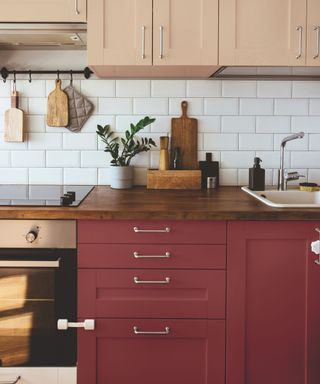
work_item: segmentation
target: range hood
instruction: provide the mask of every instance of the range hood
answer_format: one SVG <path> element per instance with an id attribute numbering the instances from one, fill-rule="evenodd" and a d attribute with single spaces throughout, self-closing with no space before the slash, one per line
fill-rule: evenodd
<path id="1" fill-rule="evenodd" d="M 77 50 L 86 49 L 87 41 L 87 25 L 84 23 L 0 23 L 0 50 L 21 49 L 54 49 Z"/>

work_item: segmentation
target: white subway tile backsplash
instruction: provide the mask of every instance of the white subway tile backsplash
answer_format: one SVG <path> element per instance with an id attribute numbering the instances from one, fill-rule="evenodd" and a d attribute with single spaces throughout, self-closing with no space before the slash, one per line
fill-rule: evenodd
<path id="1" fill-rule="evenodd" d="M 115 116 L 107 115 L 94 115 L 90 117 L 82 128 L 80 133 L 96 133 L 98 124 L 102 126 L 109 125 L 110 125 L 112 130 L 116 130 L 116 120 Z"/>
<path id="2" fill-rule="evenodd" d="M 0 98 L 0 115 L 4 115 L 5 111 L 10 108 L 11 104 L 10 98 L 2 98 L 4 97 Z"/>
<path id="3" fill-rule="evenodd" d="M 151 125 L 151 132 L 158 133 L 162 134 L 160 135 L 168 134 L 170 133 L 171 125 L 171 118 L 168 116 L 159 116 L 153 115 L 151 116 L 157 120 Z"/>
<path id="4" fill-rule="evenodd" d="M 221 97 L 221 81 L 217 80 L 188 80 L 187 83 L 187 97 Z"/>
<path id="5" fill-rule="evenodd" d="M 43 151 L 11 151 L 11 166 L 20 168 L 25 167 L 31 168 L 36 167 L 45 167 L 45 152 Z"/>
<path id="6" fill-rule="evenodd" d="M 46 120 L 44 115 L 28 115 L 26 116 L 25 117 L 24 124 L 24 128 L 25 132 L 37 133 L 44 132 L 45 132 L 46 128 Z"/>
<path id="7" fill-rule="evenodd" d="M 318 117 L 312 116 L 308 116 L 304 117 L 294 116 L 292 119 L 291 128 L 292 132 L 298 132 L 302 131 L 306 133 L 316 133 L 320 132 L 320 116 Z"/>
<path id="8" fill-rule="evenodd" d="M 51 151 L 46 151 L 46 166 L 49 167 L 63 168 L 66 167 L 70 168 L 71 167 L 80 167 L 80 152 L 78 151 L 53 151 L 49 150 Z"/>
<path id="9" fill-rule="evenodd" d="M 28 184 L 28 168 L 1 168 L 0 177 L 0 184 Z"/>
<path id="10" fill-rule="evenodd" d="M 59 184 L 63 184 L 63 177 L 62 169 L 60 168 L 30 168 L 29 171 L 29 183 L 32 184 L 46 184 L 50 185 Z"/>
<path id="11" fill-rule="evenodd" d="M 98 176 L 97 168 L 64 168 L 64 175 L 63 173 L 64 184 L 75 185 L 85 185 L 90 184 L 88 185 L 93 185 L 97 184 L 98 179 L 97 174 Z"/>
<path id="12" fill-rule="evenodd" d="M 232 132 L 237 133 L 244 132 L 246 133 L 251 132 L 255 132 L 255 124 L 256 124 L 254 116 L 224 116 L 222 117 L 221 126 L 221 131 L 224 132 Z"/>
<path id="13" fill-rule="evenodd" d="M 290 133 L 291 121 L 289 116 L 259 116 L 257 117 L 256 128 L 256 132 L 259 133 Z"/>
<path id="14" fill-rule="evenodd" d="M 197 116 L 198 122 L 198 131 L 203 133 L 208 132 L 220 132 L 221 118 L 218 116 L 199 116 L 198 118 Z"/>
<path id="15" fill-rule="evenodd" d="M 67 133 L 63 134 L 63 149 L 72 150 L 88 150 L 97 149 L 97 135 L 94 133 Z"/>
<path id="16" fill-rule="evenodd" d="M 151 84 L 150 80 L 117 80 L 116 83 L 116 97 L 150 97 L 150 90 Z"/>
<path id="17" fill-rule="evenodd" d="M 98 171 L 98 184 L 101 185 L 110 185 L 110 168 L 99 168 Z"/>
<path id="18" fill-rule="evenodd" d="M 310 99 L 309 112 L 310 115 L 320 116 L 320 99 Z"/>
<path id="19" fill-rule="evenodd" d="M 46 84 L 45 80 L 33 80 L 30 84 L 28 80 L 20 80 L 18 81 L 17 82 L 17 90 L 18 90 L 21 97 L 28 97 L 35 98 L 33 97 L 39 98 L 46 97 Z"/>
<path id="20" fill-rule="evenodd" d="M 115 97 L 115 80 L 90 80 L 88 81 L 82 81 L 81 84 L 81 92 L 84 96 L 89 97 L 103 97 L 101 98 L 108 97 Z"/>
<path id="21" fill-rule="evenodd" d="M 318 134 L 310 134 L 309 137 L 309 150 L 315 151 L 313 150 L 320 151 L 320 133 Z M 320 161 L 320 155 L 319 157 L 319 163 Z"/>
<path id="22" fill-rule="evenodd" d="M 287 142 L 286 147 L 286 151 L 299 150 L 308 150 L 308 137 L 307 134 L 304 138 L 291 141 Z M 280 150 L 280 146 L 283 139 L 289 135 L 287 134 L 275 134 L 274 137 L 274 149 L 276 150 Z"/>
<path id="23" fill-rule="evenodd" d="M 257 95 L 260 99 L 260 97 L 265 98 L 290 98 L 292 93 L 292 83 L 289 81 L 258 81 L 257 86 Z"/>
<path id="24" fill-rule="evenodd" d="M 293 82 L 293 88 L 292 97 L 295 98 L 320 98 L 320 85 L 318 81 L 297 81 Z"/>
<path id="25" fill-rule="evenodd" d="M 99 107 L 99 114 L 111 115 L 122 114 L 126 115 L 131 114 L 132 114 L 132 104 L 133 102 L 131 98 L 100 98 L 98 103 Z"/>
<path id="26" fill-rule="evenodd" d="M 239 102 L 237 98 L 205 98 L 204 101 L 204 114 L 207 115 L 238 115 L 239 111 Z"/>
<path id="27" fill-rule="evenodd" d="M 320 169 L 309 169 L 308 172 L 308 182 L 312 182 L 315 183 L 320 184 Z"/>
<path id="28" fill-rule="evenodd" d="M 250 134 L 240 133 L 239 136 L 239 149 L 242 150 L 272 150 L 273 148 L 273 135 L 271 134 Z"/>
<path id="29" fill-rule="evenodd" d="M 249 173 L 248 169 L 238 169 L 238 185 L 241 186 L 245 186 L 249 184 Z"/>
<path id="30" fill-rule="evenodd" d="M 0 151 L 0 167 L 10 167 L 11 163 L 10 162 L 10 151 Z"/>
<path id="31" fill-rule="evenodd" d="M 136 124 L 142 119 L 146 116 L 142 115 L 131 115 L 129 116 L 117 116 L 116 119 L 116 123 L 115 127 L 111 127 L 113 131 L 120 132 L 125 132 L 126 130 L 130 129 L 130 125 L 131 123 Z M 151 128 L 150 125 L 145 128 L 142 132 L 150 132 Z"/>
<path id="32" fill-rule="evenodd" d="M 219 176 L 219 181 L 220 185 L 225 186 L 233 186 L 238 185 L 238 170 L 236 169 L 220 169 Z"/>
<path id="33" fill-rule="evenodd" d="M 154 97 L 185 97 L 186 95 L 186 81 L 184 80 L 152 80 L 151 85 L 151 96 Z"/>
<path id="34" fill-rule="evenodd" d="M 278 169 L 280 166 L 280 152 L 279 150 L 277 151 L 256 151 L 256 156 L 262 159 L 262 163 L 261 166 L 264 168 L 271 168 Z M 289 152 L 285 152 L 285 166 L 286 168 L 290 167 L 290 154 Z"/>
<path id="35" fill-rule="evenodd" d="M 38 98 L 32 97 L 34 98 L 29 98 L 29 114 L 32 115 L 46 115 L 47 113 L 47 98 Z"/>
<path id="36" fill-rule="evenodd" d="M 217 134 L 205 133 L 204 136 L 204 150 L 237 150 L 238 148 L 238 134 Z"/>
<path id="37" fill-rule="evenodd" d="M 166 98 L 135 98 L 133 104 L 133 110 L 134 114 L 143 115 L 168 115 L 168 99 Z"/>
<path id="38" fill-rule="evenodd" d="M 257 91 L 257 85 L 256 81 L 240 81 L 242 82 L 237 81 L 225 80 L 227 81 L 222 81 L 222 97 L 256 97 Z"/>
<path id="39" fill-rule="evenodd" d="M 292 151 L 291 154 L 291 167 L 295 169 L 296 168 L 319 168 L 319 153 L 315 151 Z"/>
<path id="40" fill-rule="evenodd" d="M 275 99 L 275 115 L 307 115 L 308 113 L 308 100 L 304 99 Z"/>
<path id="41" fill-rule="evenodd" d="M 28 136 L 28 148 L 32 150 L 39 149 L 62 149 L 62 134 L 58 133 L 29 133 Z"/>
<path id="42" fill-rule="evenodd" d="M 203 99 L 199 98 L 191 98 L 193 99 L 186 98 L 182 99 L 176 98 L 170 98 L 169 101 L 169 115 L 171 115 L 175 117 L 180 117 L 182 114 L 181 104 L 185 99 L 188 103 L 188 108 L 187 113 L 189 117 L 203 115 Z"/>
<path id="43" fill-rule="evenodd" d="M 98 151 L 82 151 L 81 156 L 81 167 L 90 168 L 99 168 L 106 167 L 110 165 L 111 158 L 110 154 L 100 150 Z"/>
<path id="44" fill-rule="evenodd" d="M 224 168 L 248 168 L 253 164 L 253 160 L 255 156 L 255 152 L 253 151 L 225 151 L 221 153 L 221 167 Z"/>
<path id="45" fill-rule="evenodd" d="M 244 99 L 240 99 L 240 114 L 243 115 L 272 115 L 273 113 L 273 101 L 274 100 L 265 98 L 266 99 L 261 99 L 247 98 L 249 99 L 242 98 Z"/>

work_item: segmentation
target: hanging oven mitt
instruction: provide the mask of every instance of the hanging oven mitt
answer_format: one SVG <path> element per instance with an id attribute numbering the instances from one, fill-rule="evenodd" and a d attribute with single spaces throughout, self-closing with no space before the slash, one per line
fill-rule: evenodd
<path id="1" fill-rule="evenodd" d="M 92 113 L 94 108 L 93 104 L 86 98 L 82 95 L 70 84 L 64 90 L 68 97 L 69 119 L 68 126 L 67 124 L 66 128 L 73 132 L 79 132 L 88 119 Z"/>

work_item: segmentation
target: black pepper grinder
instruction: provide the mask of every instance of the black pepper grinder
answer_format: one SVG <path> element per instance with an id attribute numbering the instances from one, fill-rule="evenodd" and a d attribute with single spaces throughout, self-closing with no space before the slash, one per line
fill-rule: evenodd
<path id="1" fill-rule="evenodd" d="M 217 161 L 212 161 L 212 153 L 206 153 L 206 160 L 204 161 L 199 161 L 199 167 L 201 171 L 202 175 L 202 189 L 206 189 L 207 187 L 207 178 L 210 177 L 215 177 L 215 184 L 217 188 L 219 185 L 219 162 Z"/>
<path id="2" fill-rule="evenodd" d="M 254 163 L 253 167 L 249 169 L 249 189 L 259 191 L 264 191 L 265 189 L 265 169 L 261 168 L 259 163 L 263 161 L 258 157 L 254 157 Z"/>

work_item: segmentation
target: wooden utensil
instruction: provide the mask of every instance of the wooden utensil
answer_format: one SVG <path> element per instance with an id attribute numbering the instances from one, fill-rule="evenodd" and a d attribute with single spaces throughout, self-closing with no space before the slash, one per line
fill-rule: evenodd
<path id="1" fill-rule="evenodd" d="M 182 110 L 182 116 L 179 118 L 172 118 L 171 125 L 171 155 L 170 168 L 173 169 L 174 152 L 177 147 L 181 148 L 180 149 L 181 159 L 181 169 L 187 170 L 198 169 L 198 159 L 197 155 L 198 147 L 197 143 L 198 133 L 198 124 L 197 119 L 188 117 L 187 114 L 188 102 L 184 100 L 181 104 Z"/>
<path id="2" fill-rule="evenodd" d="M 53 127 L 66 127 L 68 124 L 69 115 L 68 110 L 68 98 L 66 94 L 61 89 L 61 80 L 57 78 L 56 83 L 56 89 L 50 93 L 48 97 L 47 123 L 48 126 Z"/>
<path id="3" fill-rule="evenodd" d="M 168 170 L 169 168 L 169 154 L 168 150 L 169 146 L 169 137 L 167 136 L 161 136 L 160 139 L 160 155 L 159 166 L 159 170 Z"/>
<path id="4" fill-rule="evenodd" d="M 13 91 L 11 95 L 11 108 L 5 111 L 4 120 L 4 141 L 9 142 L 23 142 L 23 111 L 18 108 L 19 104 L 19 95 L 17 91 Z"/>

